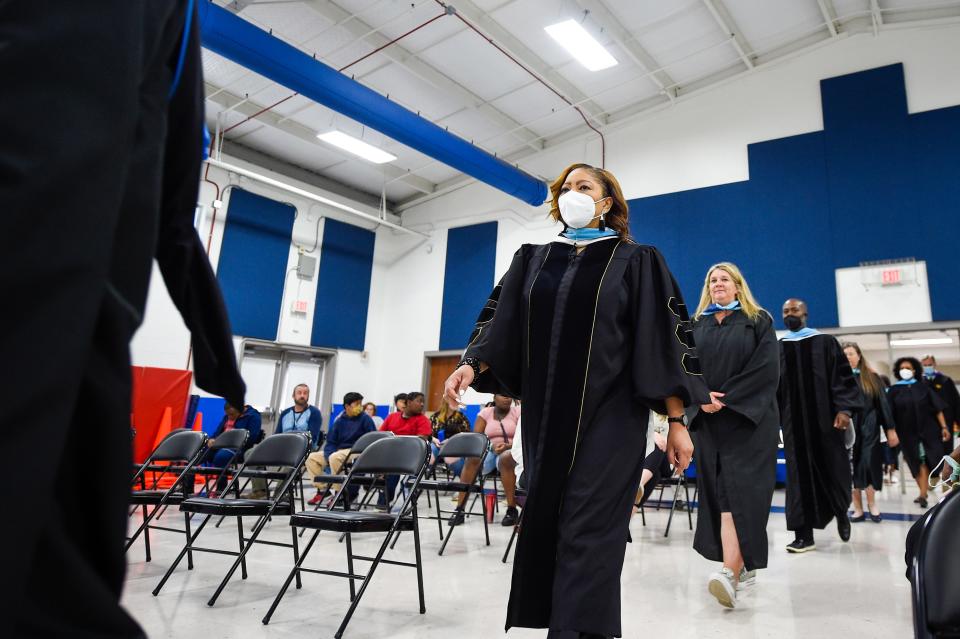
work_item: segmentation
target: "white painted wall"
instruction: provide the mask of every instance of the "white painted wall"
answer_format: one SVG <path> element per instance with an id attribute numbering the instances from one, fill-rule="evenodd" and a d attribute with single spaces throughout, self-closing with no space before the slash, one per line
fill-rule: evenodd
<path id="1" fill-rule="evenodd" d="M 915 112 L 960 104 L 960 73 L 956 72 L 960 51 L 960 25 L 943 27 L 884 32 L 878 37 L 863 35 L 838 40 L 798 57 L 766 66 L 719 86 L 681 98 L 673 106 L 607 129 L 607 167 L 617 175 L 628 199 L 748 179 L 747 144 L 822 129 L 819 80 L 897 62 L 904 63 L 909 110 Z M 382 228 L 377 234 L 366 341 L 367 354 L 340 352 L 333 398 L 355 389 L 377 403 L 387 404 L 394 393 L 420 387 L 424 353 L 438 348 L 447 227 L 500 220 L 495 277 L 504 273 L 514 252 L 523 242 L 547 242 L 558 230 L 546 217 L 547 207 L 530 207 L 485 185 L 474 183 L 403 212 L 403 224 L 432 235 L 426 242 Z M 186 356 L 183 333 L 154 279 L 147 320 L 134 342 L 134 358 L 136 363 L 181 366 Z M 521 164 L 529 172 L 553 177 L 568 163 L 583 161 L 599 164 L 599 144 L 594 140 L 580 140 L 553 147 Z M 298 217 L 294 235 L 311 246 L 315 225 L 306 206 L 292 197 L 247 183 L 244 187 L 276 199 L 291 201 L 307 214 Z M 289 342 L 308 343 L 312 318 L 284 319 L 280 335 Z M 211 255 L 215 263 L 223 227 L 217 223 Z M 357 220 L 332 211 L 322 213 L 357 225 Z M 208 203 L 212 195 L 204 184 L 200 201 Z M 223 173 L 211 171 L 211 177 L 225 183 Z M 291 249 L 291 266 L 295 265 L 295 249 Z"/>

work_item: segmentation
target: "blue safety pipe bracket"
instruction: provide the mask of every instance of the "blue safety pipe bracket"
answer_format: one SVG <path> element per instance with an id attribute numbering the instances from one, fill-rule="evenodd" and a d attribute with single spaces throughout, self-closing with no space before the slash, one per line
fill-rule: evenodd
<path id="1" fill-rule="evenodd" d="M 499 159 L 357 82 L 212 2 L 201 2 L 197 8 L 203 46 L 222 56 L 422 153 L 534 206 L 542 204 L 547 199 L 547 186 L 543 181 Z"/>

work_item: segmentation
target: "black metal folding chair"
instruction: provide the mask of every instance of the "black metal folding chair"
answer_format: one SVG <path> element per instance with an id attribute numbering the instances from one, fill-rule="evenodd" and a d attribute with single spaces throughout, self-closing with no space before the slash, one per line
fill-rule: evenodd
<path id="1" fill-rule="evenodd" d="M 142 532 L 144 539 L 146 561 L 151 561 L 150 538 L 150 529 L 177 532 L 185 532 L 183 530 L 150 524 L 168 504 L 180 503 L 193 492 L 193 484 L 186 481 L 195 465 L 204 453 L 207 437 L 205 433 L 197 431 L 177 430 L 166 436 L 132 477 L 131 486 L 141 488 L 131 491 L 130 502 L 132 506 L 131 514 L 139 508 L 142 512 L 143 521 L 133 534 L 127 538 L 124 549 L 128 550 Z M 174 477 L 172 485 L 165 489 L 159 488 L 160 484 Z M 147 473 L 152 473 L 151 487 L 147 488 Z M 192 565 L 192 556 L 188 562 Z"/>
<path id="2" fill-rule="evenodd" d="M 290 520 L 290 526 L 313 529 L 314 533 L 299 557 L 294 552 L 294 566 L 262 621 L 267 625 L 294 577 L 300 589 L 300 572 L 306 572 L 348 578 L 351 604 L 335 635 L 336 639 L 341 638 L 377 567 L 382 563 L 416 568 L 421 615 L 425 613 L 425 607 L 417 505 L 420 486 L 429 458 L 429 445 L 420 437 L 402 436 L 378 440 L 369 445 L 355 462 L 336 499 L 327 509 L 296 513 Z M 390 474 L 411 476 L 410 488 L 400 509 L 394 513 L 369 510 L 340 510 L 335 508 L 356 477 Z M 306 568 L 302 566 L 322 530 L 346 533 L 347 572 Z M 393 536 L 401 531 L 413 531 L 415 558 L 414 563 L 383 559 Z M 352 548 L 352 535 L 360 533 L 383 533 L 384 538 L 375 557 L 355 555 Z M 354 560 L 370 562 L 371 566 L 367 574 L 357 574 L 354 569 Z M 363 581 L 358 592 L 354 586 L 357 580 Z"/>
<path id="3" fill-rule="evenodd" d="M 242 567 L 242 578 L 247 579 L 246 555 L 255 543 L 293 548 L 294 556 L 298 554 L 296 529 L 292 528 L 292 544 L 257 539 L 271 515 L 288 515 L 294 512 L 294 483 L 300 476 L 310 445 L 310 433 L 293 432 L 276 434 L 267 437 L 251 454 L 223 492 L 228 496 L 232 487 L 248 473 L 271 480 L 277 480 L 279 485 L 270 499 L 246 499 L 234 497 L 206 498 L 193 498 L 184 500 L 180 505 L 180 510 L 187 514 L 186 543 L 153 592 L 154 596 L 158 594 L 184 556 L 195 551 L 229 555 L 237 557 L 208 602 L 209 607 L 213 605 L 238 567 Z M 237 518 L 239 551 L 198 547 L 193 544 L 212 516 L 228 516 Z M 244 537 L 243 516 L 255 516 L 257 519 L 250 537 Z M 193 534 L 190 530 L 190 513 L 204 514 L 204 519 Z M 248 466 L 272 466 L 287 467 L 287 471 L 266 471 L 248 470 Z"/>
<path id="4" fill-rule="evenodd" d="M 661 483 L 660 501 L 662 501 L 663 491 L 666 485 L 674 485 L 675 489 L 670 509 L 667 525 L 665 530 L 664 537 L 668 537 L 674 513 L 676 512 L 681 487 L 684 491 L 685 499 L 685 508 L 687 512 L 689 529 L 693 531 L 692 516 L 692 503 L 690 499 L 689 486 L 685 472 L 678 472 L 675 469 L 674 475 L 668 478 L 664 478 Z M 657 510 L 661 506 L 658 502 Z"/>
<path id="5" fill-rule="evenodd" d="M 437 519 L 439 535 L 442 541 L 438 554 L 442 555 L 455 527 L 449 525 L 445 535 L 443 529 L 444 514 L 452 514 L 456 512 L 442 509 L 439 492 L 463 492 L 467 493 L 464 503 L 470 502 L 471 495 L 480 495 L 482 515 L 487 546 L 490 546 L 486 501 L 483 497 L 485 476 L 479 471 L 473 482 L 469 483 L 445 480 L 422 480 L 421 485 L 422 490 L 433 491 L 436 504 L 436 515 L 427 517 Z M 489 440 L 484 433 L 458 433 L 445 442 L 440 451 L 440 457 L 477 458 L 481 470 L 489 447 Z M 465 509 L 467 515 L 472 514 L 473 503 L 469 509 Z"/>
<path id="6" fill-rule="evenodd" d="M 526 509 L 521 509 L 517 522 L 514 526 L 502 559 L 502 563 L 506 563 L 513 544 L 519 531 L 523 521 L 523 514 Z M 524 498 L 528 495 L 526 490 L 518 486 L 515 490 L 515 496 L 519 498 Z"/>
<path id="7" fill-rule="evenodd" d="M 932 508 L 917 525 L 922 527 L 916 542 L 916 551 L 910 568 L 912 577 L 912 605 L 915 639 L 926 639 L 960 637 L 960 571 L 958 567 L 956 542 L 957 532 L 960 528 L 960 488 L 954 488 L 944 501 Z"/>

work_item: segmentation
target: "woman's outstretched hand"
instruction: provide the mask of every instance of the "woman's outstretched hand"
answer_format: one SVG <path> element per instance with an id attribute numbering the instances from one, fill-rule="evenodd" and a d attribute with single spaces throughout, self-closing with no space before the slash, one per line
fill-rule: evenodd
<path id="1" fill-rule="evenodd" d="M 462 407 L 461 396 L 462 394 L 474 380 L 474 371 L 471 366 L 464 364 L 454 371 L 446 381 L 444 385 L 444 397 L 451 408 L 458 409 Z"/>

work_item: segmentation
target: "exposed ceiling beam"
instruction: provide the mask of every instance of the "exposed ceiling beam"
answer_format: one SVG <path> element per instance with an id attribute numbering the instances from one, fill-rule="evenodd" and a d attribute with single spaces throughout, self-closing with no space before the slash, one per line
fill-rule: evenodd
<path id="1" fill-rule="evenodd" d="M 571 82 L 555 70 L 520 39 L 515 36 L 502 26 L 485 11 L 476 6 L 471 0 L 456 0 L 455 6 L 457 12 L 476 26 L 499 45 L 508 51 L 512 56 L 575 104 L 579 105 L 582 110 L 598 123 L 605 124 L 604 109 L 585 94 Z"/>
<path id="2" fill-rule="evenodd" d="M 521 142 L 530 146 L 535 150 L 541 150 L 537 134 L 462 85 L 419 58 L 400 44 L 396 43 L 384 49 L 379 54 L 400 65 L 446 94 L 457 98 L 462 106 L 477 110 L 495 124 L 508 131 Z M 306 4 L 320 15 L 346 30 L 356 39 L 362 39 L 375 48 L 386 46 L 390 40 L 370 25 L 355 17 L 333 2 L 322 0 L 307 0 Z"/>
<path id="3" fill-rule="evenodd" d="M 662 93 L 672 100 L 676 96 L 677 84 L 667 72 L 660 69 L 660 65 L 656 61 L 636 40 L 622 25 L 622 21 L 618 19 L 602 0 L 577 0 L 579 6 L 590 13 L 595 20 L 631 58 L 634 62 L 648 73 L 647 77 L 656 84 Z"/>
<path id="4" fill-rule="evenodd" d="M 226 155 L 249 163 L 267 170 L 315 187 L 373 209 L 379 209 L 381 203 L 380 198 L 372 194 L 359 190 L 320 174 L 310 169 L 293 164 L 288 161 L 240 143 L 225 139 L 221 151 Z M 388 200 L 386 206 L 388 212 L 392 213 L 396 203 Z"/>
<path id="5" fill-rule="evenodd" d="M 205 82 L 205 92 L 208 99 L 228 109 L 245 116 L 254 116 L 255 121 L 293 136 L 309 143 L 333 152 L 339 153 L 336 149 L 320 142 L 316 136 L 317 132 L 311 128 L 285 117 L 274 111 L 264 110 L 265 106 L 252 101 L 245 97 L 234 94 L 209 82 Z M 389 163 L 378 165 L 388 178 L 401 181 L 424 194 L 433 193 L 436 188 L 435 184 L 404 169 Z"/>
<path id="6" fill-rule="evenodd" d="M 822 16 L 830 33 L 831 37 L 837 37 L 839 33 L 837 13 L 833 4 L 832 0 L 816 0 Z"/>
<path id="7" fill-rule="evenodd" d="M 739 56 L 748 69 L 753 69 L 755 65 L 751 56 L 752 50 L 741 33 L 732 17 L 721 0 L 703 0 L 704 4 L 722 30 L 731 37 L 731 41 Z"/>

